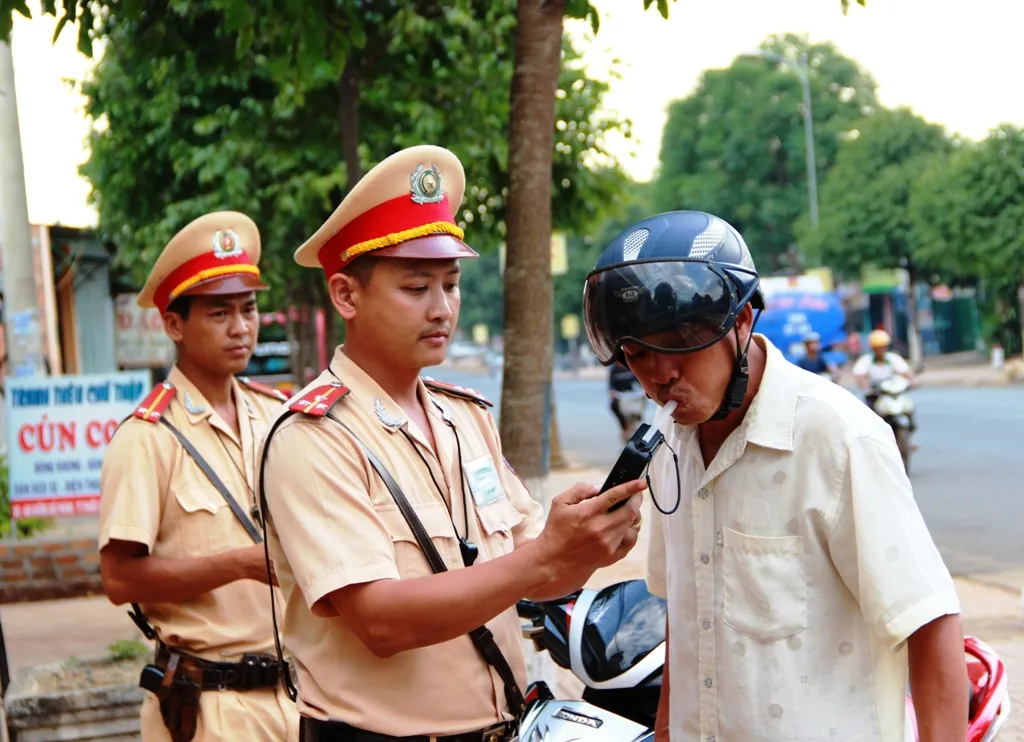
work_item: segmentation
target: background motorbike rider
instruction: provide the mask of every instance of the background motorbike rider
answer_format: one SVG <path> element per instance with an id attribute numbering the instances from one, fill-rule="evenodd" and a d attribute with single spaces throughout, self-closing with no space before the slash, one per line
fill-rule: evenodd
<path id="1" fill-rule="evenodd" d="M 879 395 L 877 391 L 878 385 L 895 375 L 903 376 L 912 383 L 913 377 L 909 364 L 897 353 L 890 350 L 891 338 L 886 331 L 879 329 L 870 333 L 868 339 L 869 352 L 859 358 L 853 368 L 853 374 L 859 387 L 864 390 L 866 403 L 873 409 Z M 914 415 L 910 414 L 910 428 L 913 432 L 916 428 Z"/>
<path id="2" fill-rule="evenodd" d="M 829 363 L 821 354 L 820 334 L 811 331 L 803 340 L 806 351 L 805 355 L 796 361 L 796 365 L 806 370 L 819 375 L 826 375 L 835 382 L 838 372 L 838 367 L 833 363 Z"/>
<path id="3" fill-rule="evenodd" d="M 629 421 L 620 406 L 620 395 L 638 392 L 638 381 L 630 369 L 624 365 L 617 362 L 610 367 L 609 380 L 610 409 L 615 416 L 620 426 L 620 433 L 624 443 L 628 440 L 631 434 L 629 427 Z"/>

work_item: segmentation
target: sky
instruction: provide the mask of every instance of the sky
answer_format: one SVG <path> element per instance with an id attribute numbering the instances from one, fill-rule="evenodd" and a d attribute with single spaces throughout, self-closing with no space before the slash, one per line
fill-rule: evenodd
<path id="1" fill-rule="evenodd" d="M 837 0 L 669 0 L 669 19 L 662 19 L 653 5 L 645 13 L 642 0 L 593 0 L 600 13 L 600 30 L 584 55 L 592 75 L 605 79 L 611 58 L 621 59 L 620 80 L 613 80 L 605 105 L 631 119 L 638 143 L 615 142 L 613 151 L 636 179 L 648 180 L 656 169 L 667 104 L 693 91 L 703 70 L 728 67 L 736 56 L 756 48 L 770 34 L 807 34 L 812 42 L 832 41 L 842 53 L 856 60 L 876 78 L 880 102 L 888 107 L 908 106 L 924 118 L 973 139 L 983 138 L 991 128 L 1005 121 L 1024 126 L 1024 3 L 1006 0 L 867 0 L 867 8 L 852 3 L 845 17 Z M 566 27 L 575 40 L 586 38 L 589 24 L 574 21 Z"/>
<path id="2" fill-rule="evenodd" d="M 95 211 L 87 202 L 90 189 L 89 183 L 78 175 L 77 168 L 87 157 L 85 141 L 89 131 L 89 123 L 83 112 L 84 100 L 64 79 L 81 80 L 91 65 L 90 60 L 78 52 L 76 47 L 77 27 L 65 26 L 55 46 L 51 44 L 56 22 L 51 16 L 42 16 L 27 20 L 15 13 L 12 46 L 23 160 L 30 223 L 76 227 L 95 226 Z M 32 3 L 30 7 L 37 13 L 38 4 Z"/>
<path id="3" fill-rule="evenodd" d="M 768 34 L 790 32 L 809 35 L 811 41 L 833 41 L 842 53 L 857 60 L 877 80 L 880 101 L 887 106 L 907 105 L 924 118 L 977 140 L 1002 121 L 1024 126 L 1024 4 L 1009 0 L 869 0 L 867 9 L 854 4 L 844 17 L 838 0 L 670 0 L 669 20 L 662 19 L 653 6 L 644 13 L 642 0 L 593 0 L 601 16 L 600 32 L 592 38 L 587 23 L 567 22 L 567 30 L 578 42 L 592 76 L 606 80 L 612 59 L 622 60 L 604 105 L 631 119 L 636 141 L 612 140 L 608 145 L 635 179 L 647 180 L 655 173 L 667 104 L 692 92 L 704 69 L 727 67 L 737 55 L 756 48 Z M 85 227 L 95 224 L 95 212 L 87 203 L 89 184 L 77 174 L 77 166 L 87 158 L 84 142 L 90 127 L 82 112 L 83 100 L 63 82 L 64 78 L 81 79 L 91 63 L 75 50 L 75 29 L 66 26 L 55 47 L 50 45 L 55 23 L 49 16 L 26 21 L 16 15 L 13 45 L 19 115 L 31 223 Z"/>

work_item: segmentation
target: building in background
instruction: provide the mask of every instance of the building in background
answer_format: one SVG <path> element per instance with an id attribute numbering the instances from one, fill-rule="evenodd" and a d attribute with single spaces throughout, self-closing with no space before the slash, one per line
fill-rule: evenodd
<path id="1" fill-rule="evenodd" d="M 56 19 L 40 14 L 28 21 L 15 12 L 12 49 L 26 187 L 43 356 L 50 373 L 104 373 L 116 370 L 114 293 L 116 288 L 111 276 L 111 254 L 95 240 L 96 211 L 89 202 L 90 184 L 77 171 L 87 157 L 87 138 L 91 127 L 84 113 L 85 100 L 76 87 L 95 63 L 77 51 L 75 29 L 66 29 L 53 44 Z M 96 47 L 96 59 L 102 54 L 102 47 Z"/>

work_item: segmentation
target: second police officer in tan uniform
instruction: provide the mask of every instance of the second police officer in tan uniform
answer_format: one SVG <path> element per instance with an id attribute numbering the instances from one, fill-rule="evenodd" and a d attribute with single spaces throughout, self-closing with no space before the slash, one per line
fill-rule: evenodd
<path id="1" fill-rule="evenodd" d="M 259 279 L 260 234 L 251 219 L 235 211 L 204 215 L 183 228 L 161 252 L 137 301 L 141 306 L 159 308 L 167 335 L 176 343 L 177 361 L 163 384 L 158 385 L 114 435 L 104 459 L 101 482 L 100 555 L 105 592 L 114 604 L 133 603 L 133 619 L 159 644 L 154 664 L 145 670 L 140 684 L 149 690 L 142 707 L 142 742 L 295 741 L 298 737 L 298 714 L 280 685 L 274 648 L 267 569 L 259 531 L 253 520 L 256 451 L 267 425 L 285 397 L 280 392 L 234 377 L 246 368 L 256 342 L 259 323 L 255 292 L 268 288 Z"/>
<path id="2" fill-rule="evenodd" d="M 641 482 L 632 482 L 598 496 L 596 488 L 581 484 L 555 498 L 545 526 L 542 510 L 504 460 L 489 402 L 474 392 L 421 378 L 421 369 L 443 363 L 459 310 L 459 258 L 475 257 L 454 220 L 466 180 L 459 159 L 443 148 L 421 145 L 391 155 L 363 178 L 315 235 L 296 251 L 298 264 L 325 270 L 332 302 L 346 324 L 346 340 L 322 375 L 295 397 L 268 432 L 260 481 L 265 498 L 268 541 L 286 603 L 282 636 L 296 664 L 304 741 L 381 742 L 386 740 L 476 742 L 514 739 L 527 675 L 515 602 L 525 596 L 547 600 L 577 590 L 597 568 L 619 560 L 636 543 Z M 627 506 L 609 514 L 610 505 L 628 499 Z"/>

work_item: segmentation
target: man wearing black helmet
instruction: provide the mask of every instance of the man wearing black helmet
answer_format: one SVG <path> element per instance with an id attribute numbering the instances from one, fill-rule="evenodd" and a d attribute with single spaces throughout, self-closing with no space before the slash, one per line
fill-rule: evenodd
<path id="1" fill-rule="evenodd" d="M 741 740 L 870 740 L 904 742 L 906 730 L 905 692 L 909 678 L 921 741 L 963 740 L 966 730 L 968 698 L 959 602 L 952 581 L 919 513 L 890 429 L 844 388 L 801 372 L 753 328 L 765 304 L 754 263 L 740 234 L 722 219 L 701 212 L 685 211 L 656 215 L 629 228 L 608 245 L 584 286 L 584 317 L 589 338 L 601 363 L 625 362 L 655 402 L 675 401 L 674 423 L 650 469 L 651 496 L 662 515 L 651 528 L 648 587 L 668 600 L 668 641 L 657 742 L 707 742 Z"/>

